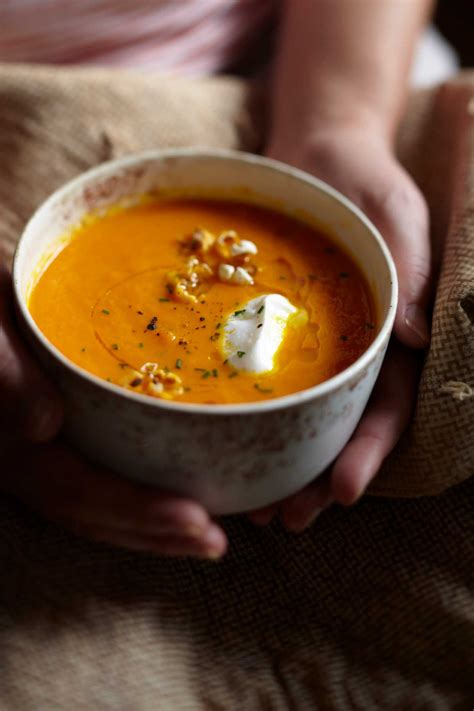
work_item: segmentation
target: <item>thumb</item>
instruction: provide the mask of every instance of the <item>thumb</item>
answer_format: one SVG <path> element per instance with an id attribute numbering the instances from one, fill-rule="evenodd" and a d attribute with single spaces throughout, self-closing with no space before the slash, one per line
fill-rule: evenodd
<path id="1" fill-rule="evenodd" d="M 11 277 L 7 269 L 0 264 L 0 423 L 2 431 L 15 438 L 25 439 L 31 442 L 40 442 L 48 440 L 57 433 L 62 423 L 62 405 L 59 393 L 46 377 L 37 363 L 23 343 L 15 328 L 12 313 L 12 300 Z"/>
<path id="2" fill-rule="evenodd" d="M 394 329 L 395 333 L 401 342 L 412 348 L 422 348 L 428 346 L 430 338 L 430 330 L 427 314 L 430 295 L 431 253 L 429 235 L 429 224 L 428 209 L 422 195 L 406 173 L 397 166 L 398 175 L 393 188 L 386 193 L 385 199 L 374 205 L 372 218 L 379 227 L 389 247 L 396 265 L 399 281 L 399 298 Z"/>

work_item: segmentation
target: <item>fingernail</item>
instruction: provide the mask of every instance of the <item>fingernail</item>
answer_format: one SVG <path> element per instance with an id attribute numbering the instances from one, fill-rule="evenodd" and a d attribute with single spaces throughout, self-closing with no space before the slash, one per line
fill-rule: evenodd
<path id="1" fill-rule="evenodd" d="M 223 539 L 223 533 L 217 526 L 213 524 L 206 531 L 200 542 L 202 545 L 205 557 L 211 560 L 218 560 L 224 553 L 226 548 L 225 539 Z"/>
<path id="2" fill-rule="evenodd" d="M 314 510 L 312 516 L 307 520 L 305 524 L 305 528 L 306 528 L 310 527 L 325 509 L 326 508 L 321 508 Z"/>
<path id="3" fill-rule="evenodd" d="M 421 307 L 416 304 L 410 304 L 405 311 L 405 323 L 410 330 L 417 336 L 423 346 L 428 346 L 430 341 L 430 334 L 425 313 Z"/>
<path id="4" fill-rule="evenodd" d="M 290 529 L 295 533 L 301 533 L 303 532 L 314 524 L 315 520 L 319 517 L 321 513 L 329 509 L 334 502 L 334 499 L 332 495 L 329 495 L 319 507 L 313 508 L 311 514 L 303 523 L 299 522 L 296 527 L 295 525 Z"/>
<path id="5" fill-rule="evenodd" d="M 201 538 L 204 532 L 204 530 L 198 527 L 193 525 L 188 525 L 190 526 L 185 527 L 184 531 L 185 535 L 196 539 Z"/>
<path id="6" fill-rule="evenodd" d="M 296 534 L 302 533 L 313 524 L 316 519 L 321 513 L 325 509 L 320 508 L 312 511 L 312 515 L 307 520 L 303 522 L 299 521 L 296 525 L 288 525 L 290 531 Z"/>
<path id="7" fill-rule="evenodd" d="M 52 437 L 56 432 L 59 425 L 59 419 L 57 410 L 48 398 L 42 397 L 36 400 L 31 407 L 27 418 L 26 427 L 26 436 L 34 442 L 40 442 L 45 441 Z"/>

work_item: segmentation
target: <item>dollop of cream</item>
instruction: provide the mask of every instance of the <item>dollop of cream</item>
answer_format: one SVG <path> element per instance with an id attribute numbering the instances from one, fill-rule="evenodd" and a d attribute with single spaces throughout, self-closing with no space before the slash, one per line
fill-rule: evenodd
<path id="1" fill-rule="evenodd" d="M 224 324 L 222 346 L 224 358 L 237 370 L 261 374 L 274 370 L 275 365 L 275 356 L 284 339 L 286 329 L 290 318 L 299 311 L 288 299 L 279 294 L 269 294 L 256 297 L 228 317 Z"/>

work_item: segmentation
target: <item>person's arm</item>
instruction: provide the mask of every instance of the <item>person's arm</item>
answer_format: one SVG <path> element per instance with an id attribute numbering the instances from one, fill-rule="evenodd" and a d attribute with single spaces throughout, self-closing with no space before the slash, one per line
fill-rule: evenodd
<path id="1" fill-rule="evenodd" d="M 267 150 L 268 154 L 304 168 L 325 179 L 360 204 L 379 226 L 390 245 L 399 270 L 400 282 L 400 301 L 395 330 L 402 341 L 414 347 L 426 344 L 428 333 L 425 311 L 430 257 L 424 200 L 392 156 L 392 144 L 407 90 L 407 80 L 416 42 L 432 4 L 427 0 L 287 0 L 283 14 L 280 44 L 274 76 L 272 122 Z"/>
<path id="2" fill-rule="evenodd" d="M 412 349 L 426 346 L 429 341 L 427 312 L 431 266 L 427 207 L 420 192 L 393 155 L 394 139 L 408 87 L 408 77 L 416 43 L 431 8 L 430 0 L 286 0 L 282 15 L 279 46 L 273 76 L 272 117 L 266 154 L 303 169 L 327 181 L 357 203 L 378 226 L 389 246 L 397 266 L 400 290 L 394 333 L 401 342 L 392 343 L 374 393 L 354 436 L 333 465 L 327 475 L 286 501 L 251 514 L 254 523 L 267 524 L 279 509 L 284 522 L 290 529 L 301 530 L 334 500 L 349 505 L 361 495 L 401 436 L 409 421 L 415 401 L 419 359 Z"/>
<path id="3" fill-rule="evenodd" d="M 363 125 L 367 131 L 375 130 L 390 141 L 395 133 L 407 91 L 407 82 L 416 42 L 430 12 L 431 0 L 286 0 L 284 5 L 279 45 L 274 76 L 272 122 L 269 145 L 276 149 L 300 137 L 307 141 L 322 131 L 350 124 Z"/>

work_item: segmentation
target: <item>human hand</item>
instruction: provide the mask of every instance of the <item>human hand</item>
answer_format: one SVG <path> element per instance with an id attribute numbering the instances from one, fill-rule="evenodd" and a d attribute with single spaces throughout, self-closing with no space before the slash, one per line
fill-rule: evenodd
<path id="1" fill-rule="evenodd" d="M 378 471 L 383 461 L 396 444 L 409 421 L 415 401 L 420 359 L 415 350 L 426 347 L 429 342 L 429 328 L 426 314 L 430 292 L 430 251 L 427 207 L 421 194 L 411 179 L 396 160 L 386 139 L 375 132 L 367 132 L 364 126 L 339 127 L 322 132 L 304 146 L 270 146 L 268 155 L 308 171 L 332 185 L 360 206 L 379 228 L 389 247 L 397 267 L 399 282 L 399 299 L 394 328 L 397 340 L 393 339 L 369 404 L 352 438 L 327 474 L 288 499 L 250 514 L 250 518 L 257 524 L 266 525 L 278 511 L 288 529 L 299 531 L 309 525 L 319 513 L 333 501 L 348 505 L 357 500 Z"/>
<path id="2" fill-rule="evenodd" d="M 226 551 L 226 537 L 222 530 L 214 523 L 201 505 L 191 500 L 126 480 L 89 464 L 56 438 L 62 423 L 62 406 L 59 394 L 48 380 L 17 334 L 12 317 L 11 278 L 7 270 L 0 266 L 0 453 L 2 464 L 0 476 L 0 491 L 14 496 L 31 508 L 77 533 L 118 546 L 165 555 L 218 558 Z"/>

